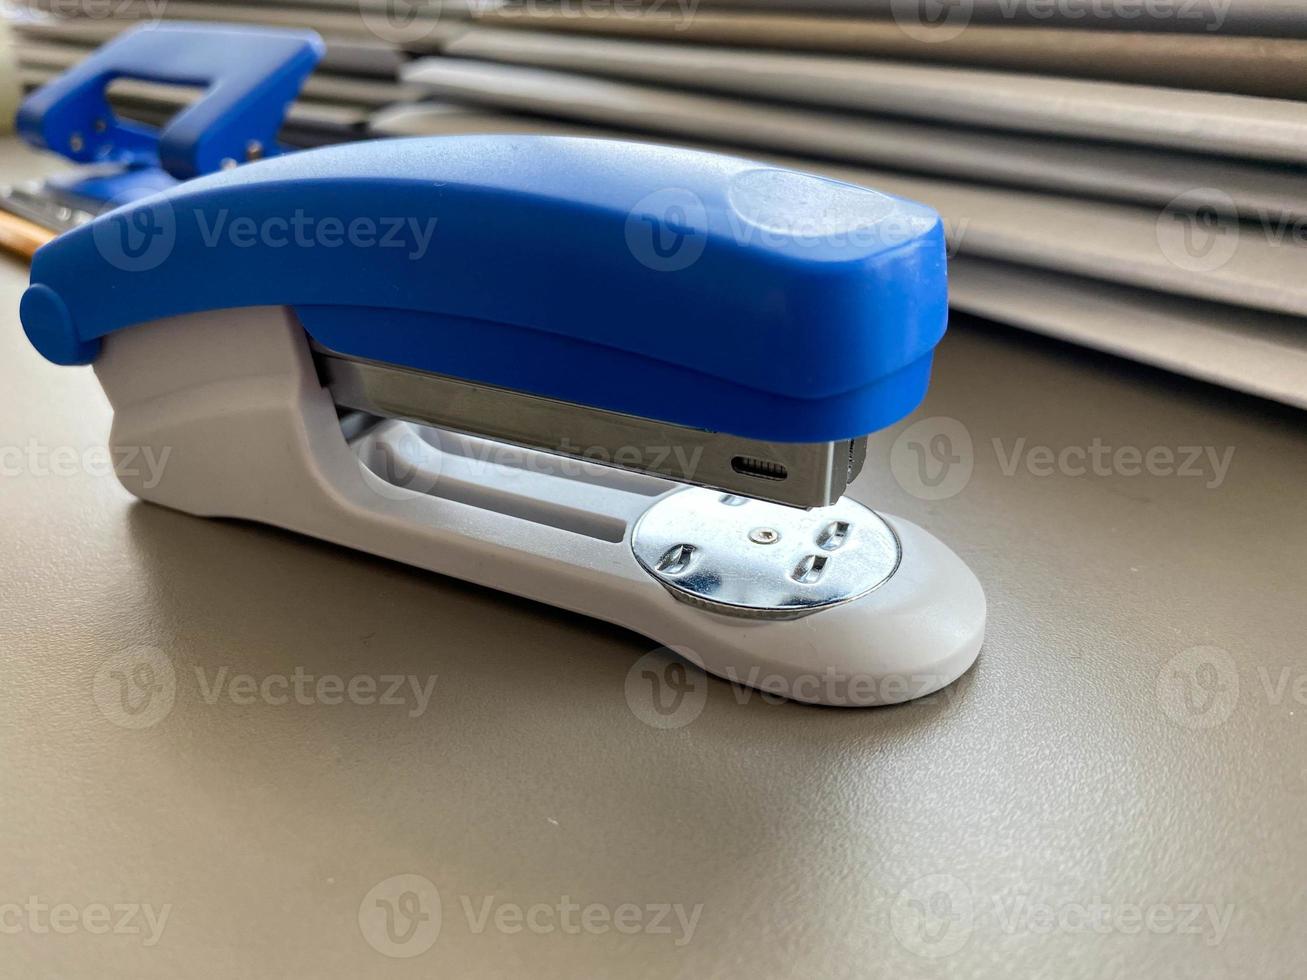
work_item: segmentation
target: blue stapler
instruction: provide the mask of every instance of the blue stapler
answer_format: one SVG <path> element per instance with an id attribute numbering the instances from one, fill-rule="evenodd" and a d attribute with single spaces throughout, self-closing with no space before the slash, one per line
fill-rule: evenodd
<path id="1" fill-rule="evenodd" d="M 878 513 L 843 495 L 863 464 L 867 437 L 919 405 L 946 321 L 945 245 L 940 218 L 926 207 L 860 187 L 723 155 L 615 141 L 529 136 L 466 136 L 371 142 L 300 152 L 192 180 L 94 219 L 39 250 L 20 314 L 33 346 L 58 365 L 92 365 L 114 409 L 113 445 L 168 449 L 162 479 L 123 478 L 138 497 L 194 514 L 257 520 L 620 624 L 655 639 L 715 674 L 802 701 L 846 705 L 891 704 L 938 690 L 968 669 L 982 646 L 987 603 L 975 576 L 948 548 L 911 522 Z"/>
<path id="2" fill-rule="evenodd" d="M 241 25 L 162 23 L 129 29 L 25 99 L 17 115 L 17 133 L 31 145 L 60 155 L 83 166 L 49 180 L 0 189 L 0 206 L 58 234 L 85 222 L 98 213 L 172 187 L 180 181 L 283 152 L 276 138 L 288 108 L 325 51 L 322 40 L 312 31 L 258 28 Z M 116 117 L 107 99 L 108 85 L 120 78 L 205 88 L 204 94 L 159 130 Z"/>

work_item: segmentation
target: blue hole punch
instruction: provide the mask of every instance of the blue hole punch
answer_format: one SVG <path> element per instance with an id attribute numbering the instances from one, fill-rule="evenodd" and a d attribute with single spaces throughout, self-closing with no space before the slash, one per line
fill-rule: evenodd
<path id="1" fill-rule="evenodd" d="M 84 61 L 29 96 L 18 110 L 17 127 L 21 136 L 34 147 L 49 150 L 78 163 L 97 165 L 48 182 L 50 194 L 91 212 L 136 200 L 186 180 L 256 158 L 275 156 L 285 151 L 276 139 L 287 110 L 325 50 L 315 32 L 235 26 L 171 23 L 133 28 L 109 42 Z M 205 88 L 205 94 L 159 130 L 116 117 L 107 100 L 108 85 L 119 78 Z"/>

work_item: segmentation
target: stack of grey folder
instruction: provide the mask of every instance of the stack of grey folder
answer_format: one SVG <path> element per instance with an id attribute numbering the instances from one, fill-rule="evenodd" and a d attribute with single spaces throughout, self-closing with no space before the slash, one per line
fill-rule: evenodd
<path id="1" fill-rule="evenodd" d="M 423 0 L 223 0 L 117 0 L 115 21 L 58 17 L 21 21 L 16 30 L 25 80 L 37 84 L 134 19 L 157 16 L 314 27 L 327 39 L 329 52 L 287 121 L 287 140 L 307 143 L 358 136 L 491 132 L 556 132 L 645 139 L 734 151 L 925 201 L 942 212 L 951 238 L 951 303 L 957 309 L 1307 408 L 1307 4 L 1297 0 L 1176 0 L 1146 4 L 1084 0 L 657 0 Z M 142 86 L 134 112 L 153 99 L 160 116 L 168 109 L 152 86 Z"/>

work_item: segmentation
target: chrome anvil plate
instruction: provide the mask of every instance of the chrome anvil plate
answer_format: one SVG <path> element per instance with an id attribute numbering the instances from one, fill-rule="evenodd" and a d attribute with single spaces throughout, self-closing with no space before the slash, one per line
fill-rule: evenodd
<path id="1" fill-rule="evenodd" d="M 639 518 L 631 538 L 636 561 L 677 598 L 719 613 L 751 618 L 792 619 L 856 599 L 887 581 L 899 567 L 902 551 L 896 534 L 878 514 L 847 498 L 833 506 L 805 511 L 702 489 L 687 489 L 659 499 Z"/>

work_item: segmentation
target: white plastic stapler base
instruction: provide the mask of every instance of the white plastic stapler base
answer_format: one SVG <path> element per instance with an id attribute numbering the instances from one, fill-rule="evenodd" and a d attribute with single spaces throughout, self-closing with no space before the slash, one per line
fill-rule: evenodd
<path id="1" fill-rule="evenodd" d="M 829 536 L 850 523 L 867 528 L 861 567 L 843 598 L 812 610 L 759 610 L 702 600 L 673 582 L 678 545 L 666 546 L 666 518 L 695 501 L 677 494 L 711 494 L 661 479 L 397 421 L 386 421 L 353 440 L 346 439 L 330 394 L 319 383 L 303 328 L 287 308 L 263 307 L 202 313 L 161 320 L 108 336 L 94 368 L 114 409 L 111 445 L 170 452 L 158 483 L 124 475 L 126 489 L 143 499 L 196 515 L 255 520 L 617 624 L 665 645 L 713 674 L 800 701 L 845 706 L 892 704 L 938 691 L 970 668 L 983 642 L 987 603 L 977 579 L 954 553 L 916 525 L 843 500 L 826 515 L 781 508 L 814 541 L 813 558 L 791 569 L 798 582 L 821 572 L 823 563 L 842 560 Z M 752 544 L 765 549 L 792 532 L 765 520 L 738 524 Z M 733 514 L 685 530 L 691 538 L 735 527 Z M 647 553 L 638 556 L 637 526 L 651 513 Z"/>

